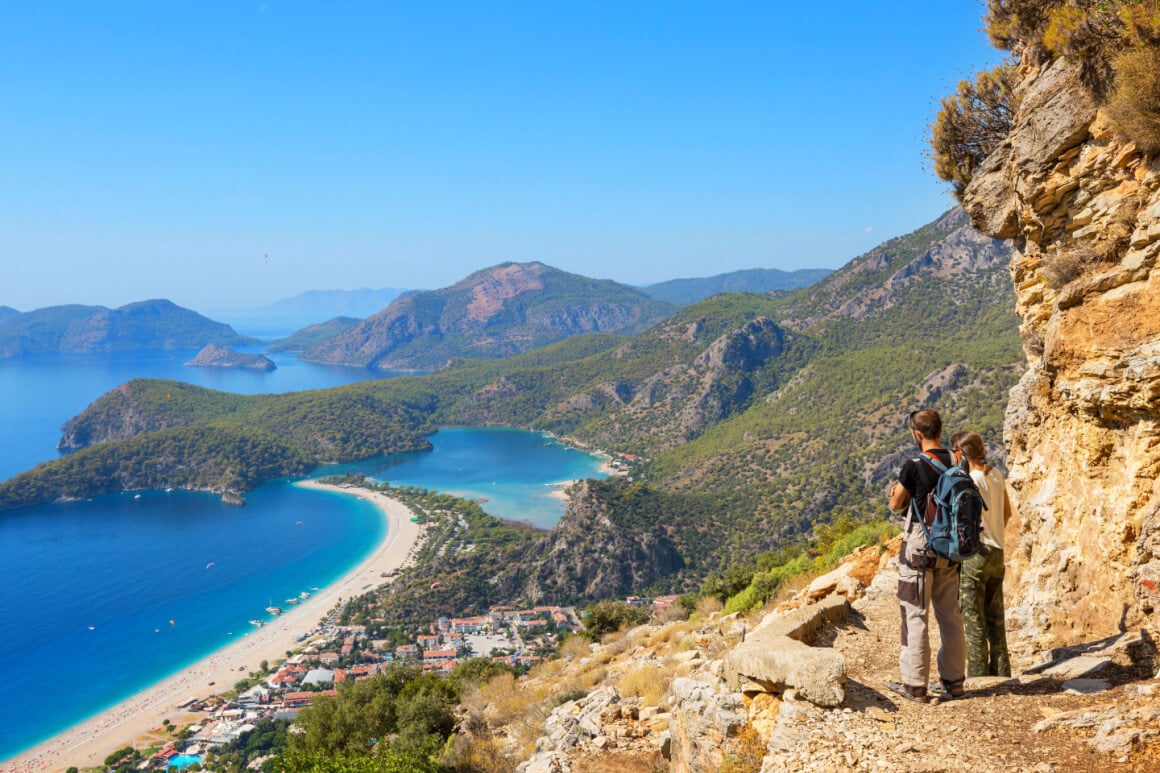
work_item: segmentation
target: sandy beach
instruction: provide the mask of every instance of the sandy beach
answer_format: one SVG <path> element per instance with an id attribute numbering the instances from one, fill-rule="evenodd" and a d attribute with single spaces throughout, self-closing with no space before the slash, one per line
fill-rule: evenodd
<path id="1" fill-rule="evenodd" d="M 345 576 L 267 624 L 177 674 L 142 691 L 119 704 L 2 764 L 2 771 L 63 771 L 72 765 L 81 768 L 101 765 L 105 757 L 161 725 L 162 719 L 169 718 L 177 725 L 184 715 L 175 706 L 193 697 L 206 697 L 216 692 L 229 690 L 238 679 L 257 669 L 262 659 L 273 663 L 298 644 L 298 637 L 313 630 L 326 613 L 339 602 L 385 582 L 383 575 L 406 564 L 421 534 L 421 526 L 409 520 L 413 513 L 399 501 L 367 489 L 325 486 L 314 481 L 301 481 L 294 485 L 340 492 L 374 502 L 388 522 L 387 536 L 364 561 Z"/>

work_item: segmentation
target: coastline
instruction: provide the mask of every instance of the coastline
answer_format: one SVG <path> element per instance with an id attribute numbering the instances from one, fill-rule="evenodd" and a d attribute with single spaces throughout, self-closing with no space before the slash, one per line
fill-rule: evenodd
<path id="1" fill-rule="evenodd" d="M 359 565 L 334 582 L 264 626 L 127 699 L 2 763 L 4 773 L 34 771 L 63 771 L 72 766 L 83 768 L 101 765 L 107 755 L 158 728 L 165 717 L 177 724 L 200 715 L 183 713 L 175 707 L 190 697 L 203 697 L 232 687 L 239 675 L 255 671 L 262 660 L 277 661 L 298 644 L 298 637 L 315 629 L 325 614 L 343 599 L 360 593 L 367 587 L 385 584 L 384 574 L 408 564 L 423 529 L 409 519 L 414 514 L 403 503 L 378 492 L 360 488 L 342 488 L 304 479 L 292 485 L 350 495 L 373 502 L 387 523 L 386 536 Z"/>

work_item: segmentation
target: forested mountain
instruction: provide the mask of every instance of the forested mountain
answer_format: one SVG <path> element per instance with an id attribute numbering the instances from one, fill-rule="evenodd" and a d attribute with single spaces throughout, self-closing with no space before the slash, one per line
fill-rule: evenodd
<path id="1" fill-rule="evenodd" d="M 332 339 L 338 335 L 357 326 L 362 320 L 357 318 L 340 316 L 321 323 L 308 326 L 297 331 L 285 338 L 274 342 L 266 348 L 268 352 L 301 352 L 320 345 Z"/>
<path id="2" fill-rule="evenodd" d="M 210 343 L 228 346 L 257 345 L 257 340 L 238 335 L 233 329 L 161 298 L 133 303 L 114 309 L 97 306 L 67 305 L 44 308 L 0 318 L 0 358 L 43 353 L 76 353 L 121 351 L 141 349 L 198 349 Z"/>
<path id="3" fill-rule="evenodd" d="M 688 305 L 721 293 L 754 293 L 763 294 L 775 291 L 794 290 L 809 286 L 832 273 L 831 269 L 801 269 L 789 272 L 776 269 L 763 269 L 759 268 L 726 273 L 704 278 L 675 279 L 641 287 L 651 297 L 679 305 Z"/>
<path id="4" fill-rule="evenodd" d="M 11 307 L 7 306 L 0 306 L 0 320 L 2 320 L 22 313 Z"/>
<path id="5" fill-rule="evenodd" d="M 402 370 L 438 370 L 455 357 L 490 359 L 510 356 L 575 335 L 599 332 L 635 333 L 672 312 L 673 307 L 632 288 L 609 281 L 589 279 L 535 263 L 507 263 L 477 272 L 452 286 L 440 290 L 407 294 L 354 328 L 303 353 L 304 360 Z"/>
<path id="6" fill-rule="evenodd" d="M 180 477 L 166 485 L 189 485 L 190 470 L 203 469 L 196 487 L 223 491 L 219 469 L 234 469 L 238 492 L 276 467 L 283 475 L 327 461 L 344 461 L 419 446 L 422 434 L 442 424 L 504 424 L 552 430 L 593 446 L 647 457 L 630 481 L 619 479 L 589 485 L 575 497 L 563 522 L 522 555 L 542 558 L 514 562 L 492 586 L 532 600 L 573 600 L 653 587 L 683 588 L 715 569 L 782 543 L 784 539 L 840 512 L 865 517 L 883 514 L 882 489 L 911 449 L 904 416 L 919 406 L 943 410 L 948 429 L 972 428 L 997 444 L 1006 392 L 1022 370 L 1005 245 L 972 232 L 957 211 L 912 234 L 887 242 L 812 287 L 784 297 L 727 293 L 688 307 L 636 337 L 579 336 L 505 360 L 455 361 L 442 373 L 361 383 L 302 395 L 233 396 L 170 382 L 136 381 L 106 395 L 66 426 L 66 450 L 106 443 L 120 461 L 99 475 L 116 479 L 122 488 L 158 485 L 157 461 Z M 71 484 L 107 456 L 98 445 L 0 484 L 0 502 L 9 507 L 83 494 L 84 486 Z M 201 456 L 215 453 L 214 432 L 231 448 L 240 427 L 248 428 L 265 467 L 257 470 L 237 456 L 206 467 Z M 621 568 L 603 572 L 588 559 L 596 550 Z M 469 558 L 458 570 L 464 583 L 474 575 Z"/>

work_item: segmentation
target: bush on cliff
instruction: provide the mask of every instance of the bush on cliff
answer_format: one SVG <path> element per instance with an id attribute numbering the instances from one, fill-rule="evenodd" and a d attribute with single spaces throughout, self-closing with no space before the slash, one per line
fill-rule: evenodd
<path id="1" fill-rule="evenodd" d="M 1160 47 L 1142 47 L 1128 50 L 1119 55 L 1113 60 L 1114 86 L 1107 105 L 1108 115 L 1113 127 L 1121 137 L 1134 143 L 1144 153 L 1154 155 L 1160 151 Z"/>
<path id="2" fill-rule="evenodd" d="M 935 172 L 941 178 L 952 183 L 955 195 L 959 200 L 981 162 L 1008 136 L 1017 103 L 1013 90 L 1016 79 L 1016 70 L 1006 64 L 992 70 L 979 73 L 975 79 L 960 81 L 956 94 L 943 98 L 940 110 L 931 129 L 931 146 Z"/>

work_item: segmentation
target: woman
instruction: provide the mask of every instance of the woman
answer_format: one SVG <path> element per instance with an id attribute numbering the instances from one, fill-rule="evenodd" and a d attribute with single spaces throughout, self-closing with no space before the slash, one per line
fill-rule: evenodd
<path id="1" fill-rule="evenodd" d="M 967 677 L 1010 676 L 1010 664 L 1006 641 L 1003 592 L 1004 562 L 1004 530 L 1012 512 L 1004 478 L 1000 472 L 986 463 L 983 439 L 977 432 L 967 432 L 953 437 L 953 450 L 962 454 L 969 472 L 984 500 L 986 508 L 982 515 L 983 526 L 980 552 L 962 563 L 960 586 L 960 601 L 967 644 Z"/>

